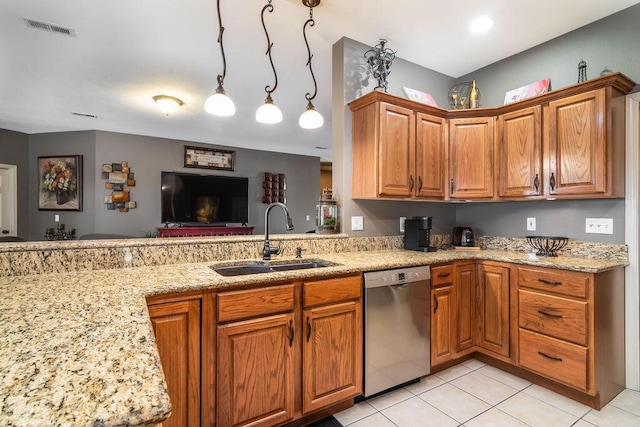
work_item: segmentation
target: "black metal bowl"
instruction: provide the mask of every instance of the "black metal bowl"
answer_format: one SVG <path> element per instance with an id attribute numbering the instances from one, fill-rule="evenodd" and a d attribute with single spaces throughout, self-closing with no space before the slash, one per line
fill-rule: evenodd
<path id="1" fill-rule="evenodd" d="M 526 236 L 528 243 L 537 251 L 536 255 L 556 257 L 559 250 L 565 247 L 568 241 L 568 237 L 546 236 Z"/>

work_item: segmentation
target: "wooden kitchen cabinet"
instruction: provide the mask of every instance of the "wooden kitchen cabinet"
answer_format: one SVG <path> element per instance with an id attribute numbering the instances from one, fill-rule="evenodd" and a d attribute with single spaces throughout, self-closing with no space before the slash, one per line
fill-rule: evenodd
<path id="1" fill-rule="evenodd" d="M 159 354 L 172 406 L 172 412 L 170 417 L 160 425 L 164 427 L 193 427 L 200 426 L 200 330 L 201 318 L 200 320 L 201 299 L 190 299 L 190 300 L 151 304 L 148 308 L 155 336 Z"/>
<path id="2" fill-rule="evenodd" d="M 495 154 L 494 117 L 476 117 L 472 118 L 457 118 L 449 120 L 449 198 L 454 199 L 490 199 L 494 197 L 494 159 Z"/>
<path id="3" fill-rule="evenodd" d="M 475 306 L 476 284 L 477 280 L 476 273 L 476 262 L 469 263 L 456 263 L 455 270 L 455 327 L 454 334 L 455 352 L 457 356 L 465 354 L 472 350 L 475 343 L 475 330 L 477 323 L 475 320 Z"/>
<path id="4" fill-rule="evenodd" d="M 538 105 L 500 115 L 497 121 L 499 173 L 498 186 L 498 195 L 503 198 L 513 198 L 533 196 L 538 196 L 543 193 L 542 182 L 543 175 L 542 162 L 542 107 Z"/>
<path id="5" fill-rule="evenodd" d="M 363 332 L 362 327 L 361 276 L 354 276 L 217 293 L 217 388 L 216 399 L 217 427 L 238 426 L 274 426 L 293 421 L 313 412 L 349 400 L 362 392 L 362 348 Z"/>
<path id="6" fill-rule="evenodd" d="M 293 418 L 295 409 L 294 402 L 296 371 L 296 357 L 299 353 L 299 340 L 294 339 L 298 326 L 294 318 L 295 298 L 295 284 L 286 284 L 256 289 L 222 292 L 218 293 L 217 360 L 217 391 L 216 395 L 217 409 L 217 426 L 222 427 L 250 425 L 255 426 L 270 426 L 280 424 Z"/>
<path id="7" fill-rule="evenodd" d="M 413 103 L 384 93 L 374 92 L 349 104 L 353 112 L 352 131 L 352 198 L 411 198 L 442 199 L 445 195 L 446 121 L 442 116 L 444 112 L 436 108 Z"/>
<path id="8" fill-rule="evenodd" d="M 598 410 L 624 389 L 625 380 L 624 357 L 624 269 L 618 269 L 596 274 L 532 267 L 518 267 L 518 365 L 528 370 L 584 393 L 590 398 L 586 402 Z"/>
<path id="9" fill-rule="evenodd" d="M 477 294 L 476 299 L 476 316 L 477 324 L 476 331 L 477 335 L 476 342 L 479 347 L 509 358 L 510 332 L 510 268 L 504 265 L 487 262 L 478 262 Z"/>
<path id="10" fill-rule="evenodd" d="M 303 314 L 304 328 L 302 368 L 303 394 L 303 415 L 354 397 L 362 393 L 363 364 L 362 360 L 363 350 L 363 332 L 361 295 L 362 284 L 360 276 L 303 283 Z"/>
<path id="11" fill-rule="evenodd" d="M 453 359 L 455 348 L 454 344 L 455 330 L 455 313 L 457 308 L 455 304 L 454 293 L 454 265 L 446 265 L 431 268 L 431 353 L 431 366 L 436 365 Z"/>

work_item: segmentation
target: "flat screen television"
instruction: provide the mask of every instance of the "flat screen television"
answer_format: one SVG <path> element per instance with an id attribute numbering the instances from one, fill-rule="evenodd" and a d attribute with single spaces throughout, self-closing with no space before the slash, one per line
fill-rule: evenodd
<path id="1" fill-rule="evenodd" d="M 161 192 L 162 222 L 178 224 L 188 226 L 223 226 L 229 223 L 248 223 L 248 178 L 211 175 L 204 175 L 162 171 Z"/>

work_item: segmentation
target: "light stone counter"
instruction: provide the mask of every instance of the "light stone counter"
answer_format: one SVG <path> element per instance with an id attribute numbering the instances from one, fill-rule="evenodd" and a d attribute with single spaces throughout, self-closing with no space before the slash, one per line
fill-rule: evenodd
<path id="1" fill-rule="evenodd" d="M 462 259 L 483 259 L 588 272 L 599 272 L 628 265 L 624 260 L 600 260 L 564 256 L 531 260 L 526 253 L 500 250 L 466 251 L 439 251 L 434 254 L 399 250 L 327 253 L 317 257 L 342 265 L 314 270 L 303 270 L 223 278 L 208 267 L 214 264 L 230 264 L 211 262 L 49 274 L 0 277 L 0 426 L 87 426 L 152 425 L 165 419 L 170 414 L 170 405 L 144 297 L 158 294 L 280 282 L 414 265 L 439 263 Z"/>

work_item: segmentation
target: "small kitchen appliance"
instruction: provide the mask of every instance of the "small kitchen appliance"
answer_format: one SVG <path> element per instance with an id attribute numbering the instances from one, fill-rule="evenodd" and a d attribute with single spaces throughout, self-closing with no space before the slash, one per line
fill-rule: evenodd
<path id="1" fill-rule="evenodd" d="M 434 252 L 438 248 L 430 246 L 430 234 L 432 226 L 432 217 L 412 217 L 405 219 L 405 224 L 404 247 L 409 250 L 428 252 Z"/>
<path id="2" fill-rule="evenodd" d="M 452 243 L 454 246 L 471 247 L 475 246 L 475 240 L 473 230 L 469 227 L 454 227 L 452 235 Z"/>

